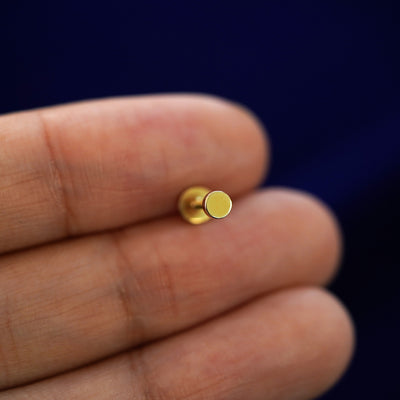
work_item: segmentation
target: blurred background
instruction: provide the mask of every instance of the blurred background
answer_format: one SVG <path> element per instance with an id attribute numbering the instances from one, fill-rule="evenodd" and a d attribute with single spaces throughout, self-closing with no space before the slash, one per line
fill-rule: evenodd
<path id="1" fill-rule="evenodd" d="M 257 113 L 270 132 L 274 155 L 271 174 L 265 185 L 287 185 L 309 191 L 320 197 L 334 209 L 342 224 L 346 242 L 346 252 L 342 271 L 331 288 L 351 310 L 358 332 L 357 352 L 348 372 L 338 385 L 320 399 L 400 399 L 399 369 L 400 347 L 399 232 L 400 216 L 400 2 L 383 0 L 287 1 L 186 1 L 70 0 L 44 1 L 0 0 L 0 113 L 96 97 L 164 92 L 204 92 L 219 95 L 245 104 Z"/>

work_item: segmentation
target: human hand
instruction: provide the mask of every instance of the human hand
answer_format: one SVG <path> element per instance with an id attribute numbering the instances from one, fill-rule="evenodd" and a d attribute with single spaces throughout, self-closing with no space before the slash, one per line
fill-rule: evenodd
<path id="1" fill-rule="evenodd" d="M 164 399 L 219 400 L 312 399 L 337 381 L 349 361 L 353 343 L 352 325 L 343 306 L 320 286 L 327 284 L 335 272 L 341 252 L 340 235 L 331 213 L 312 196 L 286 189 L 254 190 L 264 175 L 269 156 L 265 136 L 256 120 L 244 109 L 211 97 L 186 96 L 154 96 L 96 101 L 0 116 L 0 325 L 0 399 L 50 399 Z M 228 192 L 234 200 L 232 213 L 226 219 L 192 227 L 175 214 L 178 195 L 187 187 L 198 184 Z"/>

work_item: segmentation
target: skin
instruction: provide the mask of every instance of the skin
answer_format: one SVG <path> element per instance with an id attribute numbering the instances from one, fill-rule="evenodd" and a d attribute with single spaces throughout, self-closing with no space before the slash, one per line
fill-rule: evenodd
<path id="1" fill-rule="evenodd" d="M 241 106 L 208 96 L 170 95 L 92 101 L 0 116 L 0 399 L 121 399 L 228 400 L 312 399 L 325 391 L 339 379 L 351 358 L 354 338 L 351 320 L 341 303 L 323 288 L 334 276 L 342 253 L 339 229 L 331 211 L 309 194 L 283 188 L 256 189 L 268 169 L 270 154 L 265 132 L 255 117 Z M 234 198 L 234 208 L 228 218 L 195 227 L 185 223 L 176 212 L 176 199 L 183 190 L 196 184 L 226 191 Z"/>

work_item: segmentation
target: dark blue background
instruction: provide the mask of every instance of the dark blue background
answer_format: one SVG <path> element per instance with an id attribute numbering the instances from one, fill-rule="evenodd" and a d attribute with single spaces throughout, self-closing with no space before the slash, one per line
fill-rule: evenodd
<path id="1" fill-rule="evenodd" d="M 400 305 L 398 231 L 400 224 L 400 60 L 400 1 L 370 1 L 213 1 L 69 1 L 63 0 L 43 1 L 1 0 L 0 8 L 0 113 L 81 99 L 113 95 L 177 91 L 196 91 L 217 94 L 246 104 L 260 116 L 270 131 L 274 152 L 273 168 L 268 184 L 288 185 L 314 192 L 334 208 L 343 225 L 347 248 L 343 270 L 332 288 L 348 306 L 356 322 L 358 333 L 358 350 L 347 376 L 324 399 L 400 399 L 400 386 L 398 382 L 400 351 L 398 343 L 400 336 L 399 309 Z"/>

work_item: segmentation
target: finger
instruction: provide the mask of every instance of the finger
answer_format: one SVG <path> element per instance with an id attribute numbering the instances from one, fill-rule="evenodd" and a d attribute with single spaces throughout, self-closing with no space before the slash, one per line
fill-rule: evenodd
<path id="1" fill-rule="evenodd" d="M 0 273 L 0 300 L 4 307 L 0 326 L 1 370 L 5 372 L 0 379 L 0 387 L 13 386 L 64 371 L 189 327 L 238 305 L 260 294 L 289 285 L 326 283 L 336 267 L 340 251 L 339 236 L 333 217 L 318 203 L 303 194 L 281 190 L 270 190 L 263 193 L 254 194 L 238 201 L 230 218 L 223 221 L 194 228 L 174 217 L 134 227 L 123 232 L 75 240 L 3 258 Z"/>
<path id="2" fill-rule="evenodd" d="M 13 390 L 0 395 L 0 399 L 32 399 L 53 398 L 73 400 L 95 399 L 158 399 L 261 400 L 286 399 L 307 400 L 320 394 L 332 385 L 340 376 L 348 363 L 353 348 L 353 329 L 347 313 L 337 301 L 325 292 L 312 288 L 298 288 L 279 292 L 256 301 L 238 310 L 185 333 L 83 369 L 19 389 Z"/>
<path id="3" fill-rule="evenodd" d="M 189 185 L 198 184 L 225 190 L 235 196 L 257 185 L 264 173 L 266 158 L 265 137 L 260 126 L 252 116 L 241 108 L 214 98 L 198 96 L 150 96 L 131 99 L 117 99 L 84 103 L 0 117 L 0 253 L 73 235 L 113 228 L 173 212 L 178 194 Z"/>

